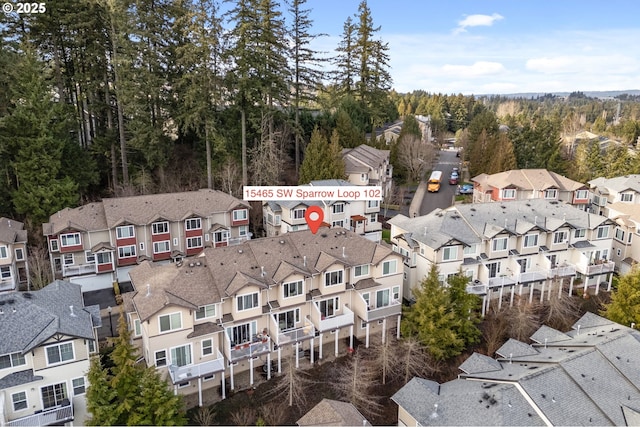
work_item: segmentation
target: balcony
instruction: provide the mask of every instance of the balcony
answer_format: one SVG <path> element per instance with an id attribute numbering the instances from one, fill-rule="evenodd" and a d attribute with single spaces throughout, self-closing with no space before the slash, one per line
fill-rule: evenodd
<path id="1" fill-rule="evenodd" d="M 567 266 L 562 266 L 549 269 L 548 272 L 548 278 L 565 277 L 572 276 L 576 274 L 576 267 L 573 265 L 565 265 Z"/>
<path id="2" fill-rule="evenodd" d="M 292 329 L 284 331 L 279 330 L 279 326 L 273 316 L 271 316 L 271 322 L 273 330 L 279 331 L 275 336 L 275 344 L 279 346 L 302 341 L 314 337 L 315 333 L 315 328 L 311 322 L 306 318 L 303 320 L 304 326 L 300 328 Z"/>
<path id="3" fill-rule="evenodd" d="M 479 281 L 475 281 L 468 285 L 467 284 L 466 289 L 467 293 L 477 295 L 483 295 L 487 294 L 488 285 L 484 284 Z"/>
<path id="4" fill-rule="evenodd" d="M 489 287 L 496 287 L 511 286 L 516 284 L 517 283 L 514 277 L 504 276 L 500 276 L 502 277 L 498 277 L 490 278 L 488 284 Z"/>
<path id="5" fill-rule="evenodd" d="M 547 275 L 545 271 L 536 270 L 522 273 L 519 273 L 514 277 L 517 283 L 525 283 L 538 282 L 543 281 L 547 279 Z"/>
<path id="6" fill-rule="evenodd" d="M 336 314 L 330 317 L 326 317 L 322 316 L 319 309 L 315 303 L 312 305 L 311 316 L 311 320 L 315 327 L 321 332 L 338 329 L 345 326 L 354 325 L 354 313 L 346 305 L 342 305 L 341 314 Z"/>
<path id="7" fill-rule="evenodd" d="M 229 360 L 233 362 L 243 359 L 257 356 L 271 352 L 270 337 L 267 335 L 255 335 L 252 342 L 247 342 L 235 345 L 236 346 L 231 347 L 227 337 L 225 340 L 225 352 Z"/>
<path id="8" fill-rule="evenodd" d="M 5 291 L 10 291 L 15 289 L 15 285 L 14 281 L 12 277 L 8 277 L 10 278 L 0 280 L 0 292 Z"/>
<path id="9" fill-rule="evenodd" d="M 387 306 L 376 308 L 369 308 L 366 313 L 366 316 L 363 317 L 365 321 L 369 322 L 385 318 L 391 316 L 396 316 L 402 314 L 402 306 L 401 302 L 396 300 L 397 301 L 391 301 L 389 305 Z"/>
<path id="10" fill-rule="evenodd" d="M 609 273 L 614 271 L 615 265 L 614 261 L 607 261 L 597 263 L 594 265 L 588 265 L 584 270 L 584 274 L 588 276 L 592 276 Z"/>
<path id="11" fill-rule="evenodd" d="M 365 227 L 365 232 L 369 233 L 370 232 L 381 231 L 382 229 L 382 223 L 378 222 L 369 222 Z"/>
<path id="12" fill-rule="evenodd" d="M 247 235 L 228 239 L 228 246 L 232 246 L 235 245 L 240 244 L 245 241 L 247 241 L 251 239 L 251 233 L 248 233 Z"/>
<path id="13" fill-rule="evenodd" d="M 63 277 L 77 276 L 87 274 L 93 274 L 97 273 L 96 266 L 95 264 L 84 264 L 80 265 L 71 265 L 67 266 L 63 265 L 62 270 Z"/>
<path id="14" fill-rule="evenodd" d="M 73 420 L 73 406 L 68 402 L 65 406 L 60 406 L 27 416 L 6 422 L 6 425 L 10 427 L 19 426 L 36 426 L 59 425 L 66 423 Z"/>
<path id="15" fill-rule="evenodd" d="M 219 350 L 215 349 L 217 355 L 216 359 L 200 363 L 183 366 L 171 365 L 169 367 L 169 374 L 173 384 L 174 384 L 199 378 L 204 376 L 225 371 L 225 362 L 223 357 Z"/>

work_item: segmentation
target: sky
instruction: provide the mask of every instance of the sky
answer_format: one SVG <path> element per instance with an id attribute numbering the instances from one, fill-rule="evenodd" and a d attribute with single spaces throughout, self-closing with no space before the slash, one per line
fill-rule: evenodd
<path id="1" fill-rule="evenodd" d="M 640 1 L 634 0 L 429 0 L 368 0 L 374 24 L 381 27 L 377 37 L 388 43 L 393 87 L 397 91 L 403 93 L 415 90 L 424 90 L 431 93 L 477 95 L 533 92 L 538 93 L 622 90 L 640 89 Z M 314 41 L 313 49 L 332 53 L 339 42 L 345 20 L 357 13 L 360 0 L 308 0 L 306 6 L 310 9 L 314 32 L 328 34 Z"/>

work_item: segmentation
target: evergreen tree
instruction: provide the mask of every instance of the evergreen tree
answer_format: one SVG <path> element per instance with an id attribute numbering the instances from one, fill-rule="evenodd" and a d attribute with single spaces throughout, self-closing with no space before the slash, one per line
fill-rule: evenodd
<path id="1" fill-rule="evenodd" d="M 344 96 L 352 95 L 355 86 L 356 72 L 356 63 L 357 61 L 355 51 L 356 26 L 353 22 L 352 18 L 348 17 L 343 25 L 343 30 L 339 44 L 336 50 L 337 54 L 333 62 L 335 67 L 334 78 L 338 94 Z"/>
<path id="2" fill-rule="evenodd" d="M 333 132 L 330 143 L 316 127 L 312 134 L 310 143 L 307 148 L 303 162 L 301 166 L 299 184 L 306 184 L 313 180 L 334 179 L 345 179 L 344 163 L 341 156 L 341 149 L 339 143 L 339 139 L 336 131 Z"/>
<path id="3" fill-rule="evenodd" d="M 417 120 L 414 115 L 407 115 L 404 119 L 400 133 L 398 139 L 402 139 L 406 136 L 410 135 L 415 136 L 418 140 L 422 140 L 422 132 L 420 128 Z"/>
<path id="4" fill-rule="evenodd" d="M 455 326 L 455 331 L 458 336 L 463 338 L 467 346 L 479 342 L 482 334 L 477 326 L 480 322 L 478 311 L 481 301 L 477 295 L 468 293 L 465 289 L 471 279 L 460 271 L 458 274 L 449 277 L 448 282 L 449 286 L 447 290 L 453 310 L 459 322 Z"/>
<path id="5" fill-rule="evenodd" d="M 88 376 L 90 383 L 87 393 L 87 408 L 92 417 L 87 424 L 91 425 L 184 425 L 186 421 L 181 396 L 174 395 L 166 383 L 152 367 L 146 367 L 136 363 L 137 350 L 131 342 L 131 335 L 122 312 L 119 319 L 118 333 L 113 350 L 109 356 L 111 366 L 107 367 L 97 358 L 92 361 Z"/>
<path id="6" fill-rule="evenodd" d="M 632 322 L 640 327 L 640 269 L 636 266 L 628 273 L 619 277 L 617 287 L 612 293 L 610 303 L 606 304 L 604 310 L 600 313 L 608 319 L 626 326 L 630 326 Z"/>

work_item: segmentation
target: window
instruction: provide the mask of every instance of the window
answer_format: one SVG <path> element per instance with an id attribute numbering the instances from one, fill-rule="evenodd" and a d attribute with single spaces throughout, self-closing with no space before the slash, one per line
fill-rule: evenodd
<path id="1" fill-rule="evenodd" d="M 248 234 L 248 226 L 244 225 L 238 227 L 239 232 L 239 236 L 242 237 L 247 236 Z"/>
<path id="2" fill-rule="evenodd" d="M 201 236 L 198 236 L 194 237 L 190 237 L 186 239 L 187 247 L 188 249 L 193 248 L 197 248 L 202 247 L 202 238 Z"/>
<path id="3" fill-rule="evenodd" d="M 174 246 L 178 246 L 178 239 L 176 238 L 173 239 L 173 244 Z"/>
<path id="4" fill-rule="evenodd" d="M 126 226 L 121 226 L 116 228 L 116 234 L 118 239 L 128 238 L 135 237 L 134 225 L 128 225 Z"/>
<path id="5" fill-rule="evenodd" d="M 104 264 L 110 264 L 111 262 L 111 253 L 109 252 L 101 252 L 96 254 L 97 261 L 99 265 Z"/>
<path id="6" fill-rule="evenodd" d="M 367 276 L 369 275 L 369 266 L 370 265 L 366 264 L 365 265 L 355 266 L 354 269 L 354 277 L 358 277 Z"/>
<path id="7" fill-rule="evenodd" d="M 622 202 L 632 202 L 633 200 L 633 193 L 621 193 L 620 197 Z"/>
<path id="8" fill-rule="evenodd" d="M 451 246 L 443 248 L 443 261 L 457 260 L 457 250 L 458 248 L 454 246 Z"/>
<path id="9" fill-rule="evenodd" d="M 488 271 L 488 277 L 491 278 L 495 278 L 500 272 L 500 262 L 497 262 L 493 263 L 486 264 Z"/>
<path id="10" fill-rule="evenodd" d="M 61 405 L 63 400 L 67 399 L 66 387 L 66 383 L 60 383 L 58 384 L 52 385 L 41 388 L 41 394 L 43 405 L 43 409 L 47 409 L 53 407 Z"/>
<path id="11" fill-rule="evenodd" d="M 337 203 L 332 206 L 332 210 L 333 214 L 337 214 L 344 213 L 344 203 Z"/>
<path id="12" fill-rule="evenodd" d="M 15 257 L 17 261 L 21 261 L 25 259 L 24 254 L 24 250 L 21 248 L 16 248 L 15 251 Z"/>
<path id="13" fill-rule="evenodd" d="M 330 317 L 335 316 L 339 308 L 339 297 L 328 299 L 317 302 L 318 307 L 321 313 L 321 317 Z"/>
<path id="14" fill-rule="evenodd" d="M 616 251 L 618 257 L 622 256 L 621 255 L 621 250 L 619 247 Z"/>
<path id="15" fill-rule="evenodd" d="M 302 295 L 303 293 L 303 280 L 298 281 L 283 283 L 284 298 L 287 298 Z"/>
<path id="16" fill-rule="evenodd" d="M 215 374 L 210 374 L 202 377 L 203 382 L 209 381 L 215 378 Z"/>
<path id="17" fill-rule="evenodd" d="M 507 250 L 508 237 L 501 237 L 493 239 L 492 244 L 492 249 L 494 252 Z"/>
<path id="18" fill-rule="evenodd" d="M 215 304 L 209 304 L 211 305 L 207 305 L 199 307 L 197 311 L 195 312 L 195 316 L 196 320 L 197 320 L 214 317 L 216 316 L 216 308 Z"/>
<path id="19" fill-rule="evenodd" d="M 502 192 L 502 198 L 505 199 L 514 199 L 516 195 L 516 190 L 514 189 L 503 189 Z"/>
<path id="20" fill-rule="evenodd" d="M 390 260 L 388 261 L 384 261 L 382 265 L 383 275 L 395 274 L 397 271 L 397 260 Z"/>
<path id="21" fill-rule="evenodd" d="M 471 245 L 464 247 L 463 254 L 466 255 L 476 255 L 477 251 L 477 244 L 471 244 Z"/>
<path id="22" fill-rule="evenodd" d="M 240 221 L 247 220 L 248 216 L 248 212 L 247 209 L 243 209 L 241 210 L 234 210 L 233 213 L 233 221 Z"/>
<path id="23" fill-rule="evenodd" d="M 154 254 L 170 252 L 170 241 L 166 241 L 154 242 L 153 245 L 153 252 Z"/>
<path id="24" fill-rule="evenodd" d="M 538 244 L 538 234 L 529 234 L 524 236 L 524 238 L 523 247 L 527 248 L 532 247 L 536 247 Z"/>
<path id="25" fill-rule="evenodd" d="M 134 327 L 134 336 L 141 336 L 141 323 L 140 319 L 134 319 L 133 323 Z"/>
<path id="26" fill-rule="evenodd" d="M 280 331 L 286 331 L 290 330 L 295 329 L 296 323 L 300 323 L 300 309 L 296 307 L 296 309 L 284 312 L 278 313 L 277 316 L 278 325 Z"/>
<path id="27" fill-rule="evenodd" d="M 88 349 L 90 354 L 96 353 L 97 352 L 96 348 L 96 344 L 94 340 L 88 340 Z"/>
<path id="28" fill-rule="evenodd" d="M 373 214 L 370 214 L 369 222 L 372 223 L 373 223 L 377 222 L 378 216 L 376 213 L 371 213 Z"/>
<path id="29" fill-rule="evenodd" d="M 632 238 L 633 234 L 630 232 L 629 231 L 628 236 L 627 243 L 631 243 L 632 242 Z"/>
<path id="30" fill-rule="evenodd" d="M 205 356 L 213 354 L 213 340 L 211 339 L 204 339 L 206 340 L 202 340 L 201 345 L 202 352 L 202 356 Z"/>
<path id="31" fill-rule="evenodd" d="M 215 232 L 214 233 L 214 242 L 216 243 L 227 242 L 229 237 L 229 231 L 227 230 L 219 230 Z"/>
<path id="32" fill-rule="evenodd" d="M 14 411 L 18 411 L 23 410 L 28 408 L 26 393 L 25 391 L 21 392 L 15 393 L 10 396 L 12 397 L 13 409 Z"/>
<path id="33" fill-rule="evenodd" d="M 87 264 L 94 264 L 95 262 L 95 254 L 90 251 L 85 251 L 85 259 Z"/>
<path id="34" fill-rule="evenodd" d="M 390 294 L 389 289 L 384 289 L 382 290 L 378 290 L 376 293 L 376 306 L 374 307 L 378 308 L 385 307 L 389 305 L 389 296 Z"/>
<path id="35" fill-rule="evenodd" d="M 190 218 L 185 221 L 186 230 L 196 230 L 201 229 L 201 219 L 199 218 Z"/>
<path id="36" fill-rule="evenodd" d="M 12 275 L 11 274 L 11 270 L 9 266 L 2 266 L 4 267 L 0 267 L 0 279 L 3 280 L 11 279 Z"/>
<path id="37" fill-rule="evenodd" d="M 70 253 L 68 253 L 63 255 L 63 263 L 65 266 L 74 264 L 74 254 Z"/>
<path id="38" fill-rule="evenodd" d="M 258 307 L 259 303 L 258 293 L 256 291 L 255 293 L 237 296 L 237 311 L 241 311 L 251 309 Z"/>
<path id="39" fill-rule="evenodd" d="M 77 246 L 81 244 L 80 235 L 79 233 L 73 233 L 69 234 L 64 234 L 60 236 L 60 240 L 61 244 L 62 247 Z"/>
<path id="40" fill-rule="evenodd" d="M 190 381 L 186 381 L 188 382 L 184 382 L 178 383 L 178 389 L 180 389 L 188 387 L 190 385 Z"/>
<path id="41" fill-rule="evenodd" d="M 343 284 L 343 270 L 339 270 L 335 271 L 327 272 L 325 274 L 325 286 L 331 286 L 336 285 Z"/>
<path id="42" fill-rule="evenodd" d="M 25 357 L 19 353 L 13 353 L 11 354 L 7 354 L 0 356 L 0 369 L 3 369 L 18 366 L 25 365 L 26 363 Z"/>
<path id="43" fill-rule="evenodd" d="M 378 208 L 379 206 L 379 201 L 377 200 L 369 200 L 367 203 L 368 208 Z"/>
<path id="44" fill-rule="evenodd" d="M 576 193 L 575 198 L 578 199 L 587 199 L 588 197 L 588 190 L 577 190 Z"/>
<path id="45" fill-rule="evenodd" d="M 171 356 L 171 364 L 179 366 L 179 367 L 188 365 L 192 363 L 191 350 L 191 345 L 187 344 L 182 346 L 171 348 L 170 352 Z"/>
<path id="46" fill-rule="evenodd" d="M 252 336 L 256 334 L 257 324 L 258 322 L 254 321 L 249 323 L 227 328 L 227 333 L 231 342 L 233 346 L 252 341 Z"/>
<path id="47" fill-rule="evenodd" d="M 560 244 L 565 243 L 568 239 L 568 232 L 566 231 L 559 231 L 554 233 L 554 239 L 553 243 L 556 244 Z"/>
<path id="48" fill-rule="evenodd" d="M 555 189 L 547 189 L 546 191 L 545 189 L 544 198 L 547 199 L 556 199 L 557 197 L 557 190 Z"/>
<path id="49" fill-rule="evenodd" d="M 361 173 L 361 182 L 366 182 L 367 180 L 367 174 L 363 173 Z"/>
<path id="50" fill-rule="evenodd" d="M 344 227 L 344 221 L 342 220 L 335 220 L 337 221 L 332 221 L 332 227 Z"/>
<path id="51" fill-rule="evenodd" d="M 398 286 L 396 286 L 392 288 L 392 300 L 395 301 L 399 301 L 400 287 Z"/>
<path id="52" fill-rule="evenodd" d="M 178 312 L 160 316 L 159 318 L 160 332 L 166 332 L 174 330 L 181 329 L 182 328 L 181 319 L 181 313 Z"/>
<path id="53" fill-rule="evenodd" d="M 574 233 L 574 238 L 584 238 L 586 235 L 586 229 L 576 229 Z"/>
<path id="54" fill-rule="evenodd" d="M 1 246 L 0 247 L 0 258 L 8 258 L 8 253 L 7 246 L 3 246 L 5 245 Z"/>
<path id="55" fill-rule="evenodd" d="M 54 252 L 59 251 L 58 241 L 57 239 L 53 239 L 49 241 L 50 246 L 50 250 Z"/>
<path id="56" fill-rule="evenodd" d="M 124 246 L 118 247 L 118 257 L 121 258 L 126 258 L 135 257 L 136 255 L 136 246 L 134 245 L 127 245 L 129 246 Z"/>
<path id="57" fill-rule="evenodd" d="M 56 364 L 64 362 L 71 360 L 74 360 L 74 356 L 73 343 L 71 342 L 64 343 L 51 346 L 46 348 L 47 361 L 48 365 Z"/>
<path id="58" fill-rule="evenodd" d="M 276 227 L 277 225 L 281 225 L 281 215 L 275 215 L 275 223 Z"/>
<path id="59" fill-rule="evenodd" d="M 608 237 L 609 227 L 610 226 L 601 226 L 597 228 L 597 239 L 601 239 L 606 238 Z"/>
<path id="60" fill-rule="evenodd" d="M 167 365 L 167 361 L 166 350 L 155 351 L 155 366 L 158 367 L 166 366 Z"/>
<path id="61" fill-rule="evenodd" d="M 365 301 L 367 307 L 369 307 L 370 303 L 370 296 L 369 292 L 365 292 L 367 293 L 363 293 L 362 296 Z"/>
<path id="62" fill-rule="evenodd" d="M 140 251 L 144 251 L 145 246 L 144 243 L 145 242 L 141 242 L 139 243 Z"/>
<path id="63" fill-rule="evenodd" d="M 75 396 L 81 395 L 85 393 L 85 381 L 84 377 L 80 377 L 72 380 L 73 394 Z"/>
<path id="64" fill-rule="evenodd" d="M 169 225 L 167 221 L 163 221 L 165 222 L 156 222 L 152 224 L 152 234 L 154 235 L 161 234 L 165 234 L 169 232 Z"/>
<path id="65" fill-rule="evenodd" d="M 293 212 L 293 218 L 296 219 L 304 219 L 305 217 L 306 208 L 302 208 L 298 209 L 295 209 Z"/>
<path id="66" fill-rule="evenodd" d="M 615 239 L 619 240 L 620 241 L 624 241 L 625 233 L 622 229 L 618 228 L 616 228 L 615 231 Z"/>

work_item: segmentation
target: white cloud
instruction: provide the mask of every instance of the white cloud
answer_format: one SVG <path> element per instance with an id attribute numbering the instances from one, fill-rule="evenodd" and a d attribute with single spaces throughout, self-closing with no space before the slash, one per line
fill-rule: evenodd
<path id="1" fill-rule="evenodd" d="M 473 77 L 479 77 L 498 74 L 504 72 L 505 68 L 500 62 L 477 61 L 470 65 L 456 65 L 446 64 L 442 66 L 442 70 L 447 75 L 454 77 L 462 77 L 466 78 Z"/>
<path id="2" fill-rule="evenodd" d="M 467 27 L 484 26 L 492 26 L 494 22 L 504 19 L 502 15 L 495 13 L 491 15 L 485 15 L 481 14 L 467 15 L 465 18 L 458 22 L 458 27 L 454 30 L 454 34 L 465 32 Z"/>

